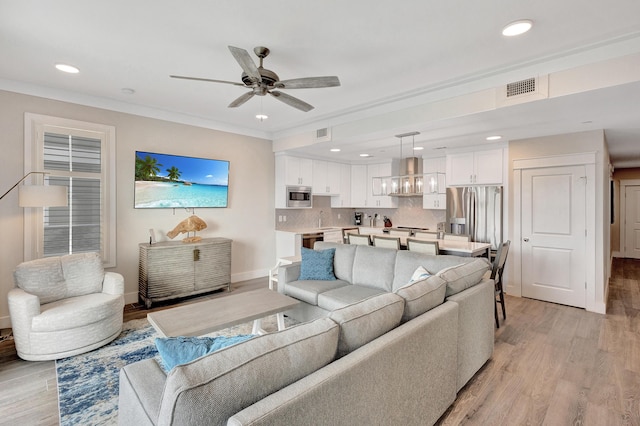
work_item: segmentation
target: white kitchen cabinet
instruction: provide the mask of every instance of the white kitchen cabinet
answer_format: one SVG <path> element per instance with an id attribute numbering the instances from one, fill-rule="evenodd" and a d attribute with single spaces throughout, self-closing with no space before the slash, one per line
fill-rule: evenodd
<path id="1" fill-rule="evenodd" d="M 312 160 L 301 158 L 282 155 L 276 155 L 275 160 L 275 208 L 287 208 L 287 186 L 312 186 Z"/>
<path id="2" fill-rule="evenodd" d="M 367 200 L 366 207 L 397 208 L 398 204 L 397 197 L 394 197 L 387 195 L 390 191 L 389 185 L 391 184 L 391 179 L 372 179 L 375 177 L 391 177 L 393 174 L 391 163 L 381 163 L 379 164 L 371 164 L 367 166 Z"/>
<path id="3" fill-rule="evenodd" d="M 300 256 L 301 254 L 302 241 L 301 234 L 293 232 L 283 231 L 276 231 L 276 259 L 287 257 Z"/>
<path id="4" fill-rule="evenodd" d="M 312 186 L 313 182 L 313 161 L 310 159 L 288 156 L 280 156 L 276 158 L 276 173 L 282 173 L 284 184 L 287 185 Z"/>
<path id="5" fill-rule="evenodd" d="M 442 210 L 446 209 L 446 157 L 439 157 L 435 158 L 423 158 L 424 185 L 423 196 L 423 209 Z"/>
<path id="6" fill-rule="evenodd" d="M 344 164 L 334 163 L 339 165 L 340 190 L 338 196 L 331 196 L 331 208 L 344 208 L 352 206 L 351 201 L 351 166 L 348 164 Z"/>
<path id="7" fill-rule="evenodd" d="M 367 196 L 368 192 L 367 177 L 367 165 L 351 165 L 351 203 L 350 207 L 358 208 L 367 207 Z"/>
<path id="8" fill-rule="evenodd" d="M 341 164 L 337 163 L 320 160 L 312 160 L 312 183 L 313 181 L 312 192 L 315 195 L 340 195 L 340 168 Z"/>
<path id="9" fill-rule="evenodd" d="M 446 155 L 446 175 L 448 186 L 483 185 L 501 185 L 503 182 L 503 149 L 489 150 Z"/>

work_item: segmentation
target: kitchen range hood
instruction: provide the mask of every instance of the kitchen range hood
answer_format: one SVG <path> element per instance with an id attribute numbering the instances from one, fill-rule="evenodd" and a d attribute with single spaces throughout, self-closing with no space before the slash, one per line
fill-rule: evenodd
<path id="1" fill-rule="evenodd" d="M 391 170 L 399 170 L 399 174 L 394 176 L 374 177 L 373 186 L 374 189 L 379 189 L 379 194 L 374 193 L 374 195 L 384 195 L 400 197 L 408 197 L 423 196 L 424 180 L 422 158 L 414 157 L 410 157 L 402 158 L 402 138 L 412 135 L 412 141 L 419 132 L 411 132 L 395 136 L 400 138 L 400 159 L 394 161 L 394 166 Z"/>

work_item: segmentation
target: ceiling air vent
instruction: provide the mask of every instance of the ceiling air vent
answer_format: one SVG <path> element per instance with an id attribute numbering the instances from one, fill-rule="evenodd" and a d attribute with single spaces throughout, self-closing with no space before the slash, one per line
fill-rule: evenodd
<path id="1" fill-rule="evenodd" d="M 548 98 L 548 75 L 541 75 L 509 83 L 496 89 L 496 106 L 501 107 L 514 105 L 533 101 Z"/>
<path id="2" fill-rule="evenodd" d="M 536 91 L 536 78 L 530 78 L 523 80 L 507 84 L 507 91 L 506 95 L 508 99 L 513 96 L 523 95 L 522 94 L 532 93 Z"/>
<path id="3" fill-rule="evenodd" d="M 316 132 L 315 136 L 316 142 L 323 142 L 330 141 L 331 139 L 331 133 L 330 128 L 320 128 L 322 129 L 317 129 Z"/>

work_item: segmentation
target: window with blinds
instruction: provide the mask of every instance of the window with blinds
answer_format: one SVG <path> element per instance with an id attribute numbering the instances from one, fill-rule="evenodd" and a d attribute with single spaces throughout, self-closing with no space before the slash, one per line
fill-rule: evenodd
<path id="1" fill-rule="evenodd" d="M 96 252 L 100 253 L 106 266 L 115 266 L 115 229 L 112 225 L 115 218 L 115 144 L 113 127 L 43 116 L 26 114 L 32 121 L 28 124 L 32 134 L 31 170 L 46 171 L 45 180 L 48 185 L 67 186 L 69 199 L 68 206 L 43 208 L 29 213 L 38 216 L 34 221 L 36 229 L 25 233 L 30 240 L 28 258 L 45 257 L 87 252 Z"/>
<path id="2" fill-rule="evenodd" d="M 62 171 L 69 175 L 64 177 L 49 175 L 48 185 L 59 185 L 68 187 L 69 202 L 67 207 L 52 207 L 44 209 L 43 253 L 44 257 L 83 252 L 101 252 L 101 140 L 91 138 L 45 132 L 43 148 L 44 160 L 44 172 Z"/>

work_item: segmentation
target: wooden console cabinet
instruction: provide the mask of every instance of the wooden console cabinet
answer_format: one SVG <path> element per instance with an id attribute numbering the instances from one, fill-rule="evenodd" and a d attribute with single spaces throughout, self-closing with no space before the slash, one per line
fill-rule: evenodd
<path id="1" fill-rule="evenodd" d="M 232 240 L 224 238 L 207 238 L 195 243 L 171 242 L 162 242 L 151 245 L 147 243 L 139 243 L 139 298 L 149 309 L 153 302 L 168 300 L 212 291 L 225 287 L 230 291 L 231 249 Z"/>

